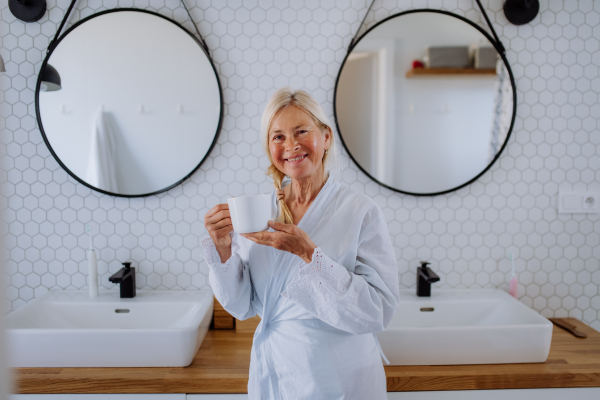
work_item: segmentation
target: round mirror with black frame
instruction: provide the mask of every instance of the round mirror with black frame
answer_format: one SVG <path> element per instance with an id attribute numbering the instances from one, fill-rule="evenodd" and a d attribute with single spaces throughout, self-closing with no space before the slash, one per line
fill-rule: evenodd
<path id="1" fill-rule="evenodd" d="M 491 167 L 505 148 L 513 128 L 516 112 L 516 89 L 513 75 L 501 45 L 480 27 L 463 17 L 442 10 L 418 9 L 395 14 L 371 27 L 354 42 L 342 64 L 336 82 L 334 97 L 334 112 L 337 128 L 345 148 L 358 167 L 373 180 L 394 191 L 417 196 L 431 196 L 455 191 L 475 181 Z"/>
<path id="2" fill-rule="evenodd" d="M 223 95 L 217 72 L 210 56 L 199 40 L 177 22 L 153 12 L 139 9 L 122 8 L 100 12 L 81 20 L 65 32 L 51 47 L 42 65 L 37 83 L 35 100 L 37 119 L 44 141 L 59 164 L 80 183 L 105 194 L 123 197 L 142 197 L 164 192 L 182 183 L 200 167 L 216 143 L 222 125 L 223 113 Z"/>

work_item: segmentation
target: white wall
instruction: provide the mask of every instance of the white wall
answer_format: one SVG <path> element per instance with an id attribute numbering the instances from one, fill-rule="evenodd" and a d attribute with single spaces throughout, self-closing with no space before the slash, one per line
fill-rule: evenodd
<path id="1" fill-rule="evenodd" d="M 378 123 L 377 115 L 378 99 L 378 57 L 377 52 L 360 52 L 354 57 L 349 58 L 345 64 L 343 77 L 340 81 L 337 96 L 338 112 L 338 122 L 345 133 L 344 140 L 349 149 L 355 149 L 353 156 L 360 165 L 372 174 L 377 176 L 376 154 L 376 138 Z"/>
<path id="2" fill-rule="evenodd" d="M 120 268 L 120 262 L 130 258 L 139 269 L 138 288 L 194 289 L 207 285 L 207 271 L 198 242 L 208 236 L 201 222 L 207 209 L 229 197 L 272 190 L 264 171 L 267 166 L 258 137 L 260 115 L 269 95 L 283 85 L 305 88 L 315 95 L 331 118 L 334 83 L 348 45 L 371 1 L 219 2 L 200 0 L 191 10 L 211 50 L 224 87 L 225 113 L 223 132 L 207 163 L 184 184 L 159 196 L 132 199 L 114 198 L 94 193 L 67 176 L 49 154 L 35 125 L 33 86 L 47 46 L 68 4 L 49 2 L 49 13 L 40 22 L 25 24 L 8 13 L 7 0 L 1 0 L 0 49 L 8 72 L 0 75 L 0 114 L 7 124 L 0 134 L 0 165 L 7 182 L 0 189 L 4 197 L 2 220 L 10 232 L 3 240 L 9 310 L 18 308 L 53 287 L 86 289 L 85 224 L 91 222 L 98 251 L 101 289 L 119 290 L 106 279 Z M 519 279 L 519 300 L 548 317 L 576 317 L 600 331 L 600 271 L 600 215 L 557 215 L 556 198 L 559 188 L 600 189 L 599 80 L 600 1 L 552 0 L 540 2 L 541 12 L 532 23 L 518 27 L 507 23 L 502 11 L 503 0 L 486 0 L 484 4 L 502 40 L 517 81 L 518 103 L 515 130 L 501 159 L 480 180 L 456 192 L 431 198 L 418 198 L 389 191 L 368 180 L 344 154 L 343 184 L 372 197 L 381 207 L 387 219 L 398 260 L 402 287 L 414 288 L 417 262 L 425 259 L 442 279 L 432 287 L 499 287 L 507 290 L 511 268 L 505 252 L 514 251 Z M 171 17 L 192 28 L 179 2 L 115 0 L 103 4 L 149 8 Z M 419 6 L 450 10 L 479 23 L 483 21 L 474 1 L 432 0 L 419 2 Z M 367 20 L 368 27 L 396 12 L 413 8 L 412 1 L 376 1 Z M 78 0 L 70 22 L 105 8 L 96 2 Z"/>

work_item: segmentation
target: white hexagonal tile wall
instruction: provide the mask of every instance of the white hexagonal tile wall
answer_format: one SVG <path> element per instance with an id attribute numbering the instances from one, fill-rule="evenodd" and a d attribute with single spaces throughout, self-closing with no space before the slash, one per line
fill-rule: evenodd
<path id="1" fill-rule="evenodd" d="M 117 199 L 89 190 L 67 175 L 50 155 L 35 124 L 34 97 L 35 80 L 47 46 L 63 17 L 67 4 L 49 3 L 48 14 L 38 23 L 25 24 L 11 15 L 6 2 L 2 2 L 1 51 L 8 72 L 0 76 L 0 114 L 6 121 L 1 133 L 4 207 L 6 296 L 13 310 L 52 287 L 71 289 L 86 288 L 85 224 L 90 223 L 95 235 L 94 244 L 98 251 L 102 289 L 119 290 L 106 279 L 128 258 L 139 267 L 138 288 L 193 290 L 207 285 L 207 268 L 201 256 L 198 242 L 208 236 L 201 220 L 210 207 L 228 197 L 273 190 L 264 172 L 266 164 L 257 134 L 261 111 L 268 97 L 278 86 L 289 85 L 310 90 L 332 117 L 332 97 L 336 76 L 349 44 L 371 2 L 364 0 L 350 3 L 328 2 L 192 2 L 190 10 L 207 42 L 219 72 L 225 100 L 225 117 L 220 138 L 207 161 L 191 178 L 170 192 L 147 198 Z M 557 215 L 556 206 L 557 189 L 599 189 L 600 173 L 600 79 L 597 66 L 600 62 L 600 1 L 541 2 L 540 14 L 532 23 L 517 27 L 505 21 L 501 0 L 482 1 L 504 45 L 516 79 L 519 103 L 513 135 L 499 161 L 480 180 L 456 192 L 428 199 L 401 195 L 370 182 L 342 150 L 343 172 L 338 175 L 343 183 L 374 198 L 384 211 L 396 250 L 402 286 L 415 287 L 414 269 L 422 258 L 428 259 L 443 279 L 434 287 L 498 287 L 506 290 L 511 271 L 507 253 L 514 253 L 522 302 L 547 316 L 573 316 L 599 330 L 600 295 L 600 217 L 596 215 Z M 65 29 L 84 17 L 108 8 L 130 6 L 156 11 L 193 29 L 188 17 L 178 0 L 79 0 Z M 394 13 L 417 7 L 442 8 L 482 24 L 483 20 L 475 2 L 449 0 L 409 1 L 376 1 L 360 32 Z"/>

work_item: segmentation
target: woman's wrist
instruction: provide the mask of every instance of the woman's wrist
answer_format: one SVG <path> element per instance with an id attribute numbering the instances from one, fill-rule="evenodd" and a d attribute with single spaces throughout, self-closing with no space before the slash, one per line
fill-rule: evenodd
<path id="1" fill-rule="evenodd" d="M 216 249 L 221 259 L 221 263 L 225 263 L 231 256 L 231 244 L 228 246 L 215 246 Z"/>
<path id="2" fill-rule="evenodd" d="M 304 256 L 300 257 L 308 264 L 310 264 L 312 261 L 312 257 L 316 248 L 311 246 L 305 251 Z"/>

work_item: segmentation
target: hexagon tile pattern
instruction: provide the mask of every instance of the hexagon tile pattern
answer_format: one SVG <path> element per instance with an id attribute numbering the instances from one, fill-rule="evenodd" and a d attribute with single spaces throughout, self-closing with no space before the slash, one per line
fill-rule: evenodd
<path id="1" fill-rule="evenodd" d="M 210 49 L 223 85 L 226 109 L 222 133 L 207 162 L 188 181 L 164 194 L 145 198 L 115 198 L 94 192 L 75 181 L 62 170 L 45 145 L 36 124 L 34 97 L 35 80 L 48 46 L 70 1 L 48 0 L 48 13 L 37 23 L 24 23 L 11 16 L 6 0 L 1 0 L 1 50 L 8 71 L 0 76 L 1 151 L 6 299 L 4 312 L 14 310 L 53 287 L 78 290 L 86 287 L 85 224 L 91 223 L 99 253 L 99 271 L 103 289 L 118 290 L 106 279 L 129 258 L 139 267 L 138 288 L 193 290 L 207 285 L 207 272 L 198 243 L 207 236 L 202 219 L 207 210 L 227 197 L 271 191 L 272 187 L 264 172 L 267 163 L 258 138 L 260 115 L 271 92 L 284 85 L 310 90 L 331 117 L 335 79 L 350 42 L 368 8 L 369 0 L 289 1 L 228 1 L 186 0 Z M 507 22 L 502 11 L 503 0 L 482 1 L 504 45 L 517 82 L 518 108 L 514 133 L 499 161 L 478 181 L 454 193 L 432 197 L 412 197 L 392 192 L 369 180 L 343 153 L 340 179 L 348 186 L 375 199 L 384 211 L 395 246 L 402 286 L 415 286 L 415 270 L 419 260 L 429 260 L 441 279 L 434 287 L 506 288 L 510 275 L 509 250 L 515 253 L 520 300 L 547 317 L 576 317 L 600 331 L 600 215 L 557 215 L 556 203 L 559 188 L 600 190 L 600 75 L 600 0 L 542 0 L 540 14 L 529 24 L 517 27 Z M 366 28 L 396 12 L 424 7 L 449 10 L 485 26 L 475 2 L 471 0 L 377 0 L 366 20 Z M 135 7 L 156 11 L 194 30 L 179 0 L 79 0 L 67 26 L 97 11 L 117 7 Z"/>

